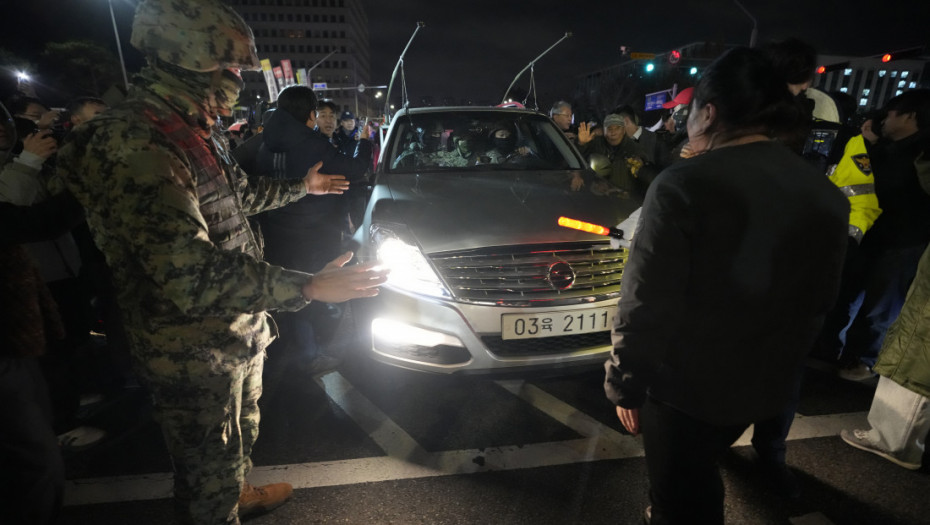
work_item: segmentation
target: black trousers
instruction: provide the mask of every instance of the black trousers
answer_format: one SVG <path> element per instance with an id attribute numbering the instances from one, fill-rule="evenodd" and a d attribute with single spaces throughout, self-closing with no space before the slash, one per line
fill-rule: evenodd
<path id="1" fill-rule="evenodd" d="M 652 507 L 651 525 L 685 524 L 720 525 L 724 523 L 724 489 L 718 466 L 718 461 L 747 428 L 748 424 L 724 426 L 713 425 L 693 418 L 670 406 L 650 398 L 640 411 L 640 417 L 647 468 L 650 484 L 649 495 Z"/>
<path id="2" fill-rule="evenodd" d="M 0 419 L 3 423 L 0 427 L 0 524 L 50 524 L 56 521 L 62 504 L 64 481 L 64 469 L 56 436 L 52 430 L 50 405 L 47 387 L 35 358 L 0 357 Z"/>

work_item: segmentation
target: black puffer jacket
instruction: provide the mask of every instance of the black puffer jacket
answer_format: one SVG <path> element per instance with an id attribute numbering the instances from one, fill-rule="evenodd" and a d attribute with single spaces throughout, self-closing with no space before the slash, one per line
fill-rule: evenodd
<path id="1" fill-rule="evenodd" d="M 363 180 L 366 171 L 371 164 L 372 144 L 366 140 L 359 141 L 354 157 L 341 153 L 321 133 L 308 127 L 285 111 L 275 110 L 266 122 L 262 136 L 263 143 L 259 150 L 256 164 L 259 171 L 249 175 L 261 175 L 279 178 L 303 178 L 309 169 L 318 162 L 323 161 L 322 173 L 345 175 L 350 182 Z M 330 195 L 320 196 L 308 195 L 298 201 L 281 208 L 268 212 L 267 220 L 271 223 L 293 228 L 307 223 L 332 221 L 336 217 L 344 217 L 348 210 L 346 198 L 341 195 Z"/>

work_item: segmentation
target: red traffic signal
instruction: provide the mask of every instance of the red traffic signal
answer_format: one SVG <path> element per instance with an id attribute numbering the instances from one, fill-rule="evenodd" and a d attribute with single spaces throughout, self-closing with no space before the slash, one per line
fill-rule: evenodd
<path id="1" fill-rule="evenodd" d="M 817 68 L 816 71 L 817 74 L 823 74 L 834 71 L 845 69 L 849 67 L 850 62 L 848 61 L 841 62 L 827 65 L 822 65 Z"/>
<path id="2" fill-rule="evenodd" d="M 916 58 L 921 57 L 924 53 L 924 45 L 916 47 L 895 51 L 881 55 L 881 62 L 886 63 L 895 60 L 910 58 Z"/>
<path id="3" fill-rule="evenodd" d="M 668 62 L 671 64 L 676 64 L 680 61 L 681 57 L 681 55 L 680 51 L 676 50 L 672 50 L 669 54 L 668 58 Z"/>

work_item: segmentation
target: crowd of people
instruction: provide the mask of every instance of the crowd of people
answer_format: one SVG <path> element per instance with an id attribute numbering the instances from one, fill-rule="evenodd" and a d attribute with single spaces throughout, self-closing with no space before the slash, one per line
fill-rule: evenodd
<path id="1" fill-rule="evenodd" d="M 63 112 L 22 93 L 6 102 L 12 122 L 0 128 L 0 193 L 3 326 L 0 379 L 6 430 L 0 436 L 3 523 L 54 523 L 63 499 L 62 449 L 79 450 L 105 439 L 105 431 L 83 423 L 80 411 L 122 387 L 141 385 L 148 393 L 174 465 L 174 502 L 180 523 L 239 523 L 239 517 L 286 502 L 293 490 L 286 482 L 257 487 L 249 484 L 250 452 L 258 433 L 263 368 L 269 344 L 306 375 L 325 373 L 341 363 L 324 351 L 343 302 L 375 295 L 388 276 L 374 264 L 354 264 L 341 246 L 361 221 L 375 150 L 368 123 L 299 85 L 285 88 L 255 134 L 248 125 L 223 131 L 243 84 L 237 70 L 259 68 L 252 32 L 238 14 L 217 0 L 142 0 L 134 18 L 132 42 L 148 59 L 125 100 L 111 107 L 100 98 L 78 97 Z M 716 462 L 751 424 L 760 468 L 783 497 L 800 495 L 784 455 L 808 354 L 835 363 L 842 378 L 858 381 L 880 376 L 866 429 L 843 430 L 842 441 L 910 469 L 919 469 L 930 424 L 930 318 L 930 90 L 904 91 L 859 125 L 832 97 L 811 87 L 816 50 L 791 38 L 759 49 L 732 48 L 707 68 L 699 82 L 668 100 L 657 132 L 644 128 L 642 114 L 628 104 L 607 110 L 600 122 L 574 122 L 571 103 L 556 101 L 548 114 L 584 157 L 607 163 L 598 173 L 619 191 L 643 202 L 630 250 L 604 386 L 624 429 L 643 438 L 650 489 L 646 520 L 652 523 L 723 523 L 723 488 Z M 489 162 L 501 162 L 521 149 L 512 128 L 488 129 Z M 105 373 L 88 373 L 80 364 L 105 339 Z M 457 156 L 473 157 L 468 137 L 456 137 Z M 443 131 L 421 128 L 419 140 L 425 145 Z"/>

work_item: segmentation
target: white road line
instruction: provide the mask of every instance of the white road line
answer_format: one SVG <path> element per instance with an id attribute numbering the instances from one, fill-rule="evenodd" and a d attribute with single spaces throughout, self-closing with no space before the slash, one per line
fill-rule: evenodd
<path id="1" fill-rule="evenodd" d="M 643 453 L 640 440 L 617 432 L 535 386 L 519 381 L 498 381 L 499 385 L 584 437 L 580 439 L 514 446 L 434 452 L 427 452 L 408 434 L 391 420 L 338 373 L 330 373 L 316 380 L 327 393 L 385 452 L 385 456 L 344 460 L 257 467 L 249 475 L 250 482 L 257 484 L 286 481 L 298 488 L 331 486 L 551 466 L 610 459 L 641 457 Z M 73 480 L 66 483 L 65 505 L 77 505 L 171 498 L 172 476 L 169 472 L 143 475 Z M 866 413 L 856 413 L 809 417 L 798 416 L 788 439 L 802 439 L 835 435 L 843 428 L 860 427 L 865 421 Z M 737 445 L 749 443 L 745 435 Z"/>

